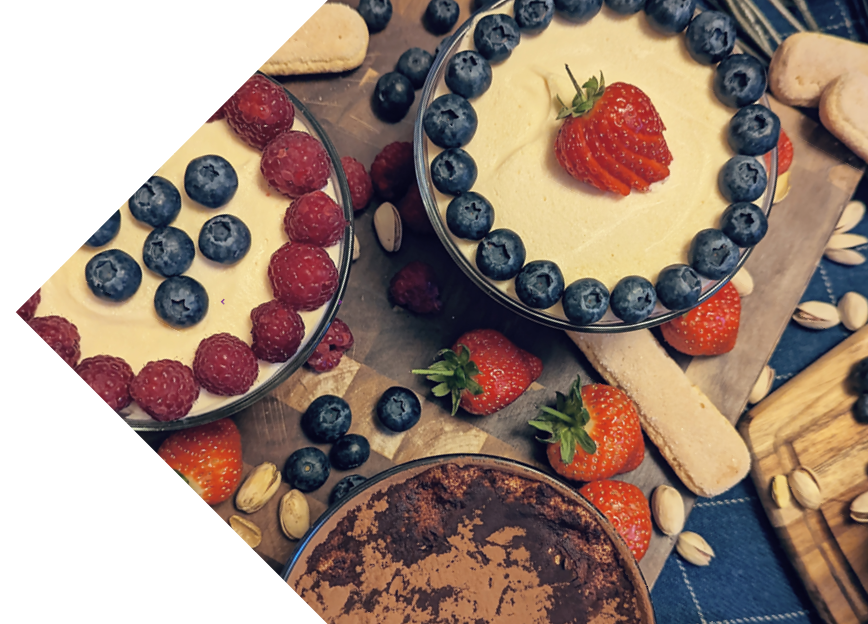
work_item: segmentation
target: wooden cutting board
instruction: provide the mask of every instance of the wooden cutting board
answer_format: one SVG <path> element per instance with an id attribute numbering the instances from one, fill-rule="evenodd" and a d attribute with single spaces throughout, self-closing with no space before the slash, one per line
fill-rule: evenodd
<path id="1" fill-rule="evenodd" d="M 849 519 L 849 505 L 854 498 L 868 489 L 868 425 L 856 422 L 852 410 L 857 397 L 847 380 L 853 365 L 868 355 L 868 327 L 864 327 L 752 409 L 741 423 L 740 429 L 753 455 L 752 475 L 764 507 L 820 614 L 830 624 L 856 624 L 868 622 L 868 524 L 859 524 Z M 810 468 L 818 477 L 824 501 L 817 511 L 806 510 L 796 502 L 784 509 L 778 508 L 770 496 L 770 482 L 776 474 L 786 475 L 799 466 Z"/>

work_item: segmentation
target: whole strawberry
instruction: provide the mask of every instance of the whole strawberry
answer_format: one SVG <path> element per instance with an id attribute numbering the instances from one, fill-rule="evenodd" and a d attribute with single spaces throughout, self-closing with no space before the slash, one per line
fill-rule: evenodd
<path id="1" fill-rule="evenodd" d="M 24 320 L 28 322 L 34 317 L 37 308 L 41 300 L 41 289 L 38 289 L 23 305 L 17 310 L 17 314 Z"/>
<path id="2" fill-rule="evenodd" d="M 560 475 L 576 481 L 589 481 L 605 479 L 629 470 L 631 465 L 644 459 L 644 446 L 638 413 L 631 399 L 620 389 L 602 384 L 589 384 L 581 387 L 581 379 L 577 378 L 570 388 L 568 396 L 558 392 L 556 408 L 541 407 L 541 415 L 528 423 L 549 436 L 540 440 L 548 444 L 547 455 L 552 468 Z"/>
<path id="3" fill-rule="evenodd" d="M 71 367 L 75 367 L 80 357 L 80 335 L 75 325 L 64 318 L 59 316 L 33 317 L 29 322 L 30 327 Z"/>
<path id="4" fill-rule="evenodd" d="M 334 318 L 323 338 L 309 358 L 306 363 L 309 367 L 318 372 L 325 372 L 333 369 L 338 366 L 343 354 L 353 346 L 354 338 L 348 325 L 338 318 Z"/>
<path id="5" fill-rule="evenodd" d="M 297 351 L 304 336 L 305 330 L 303 320 L 296 311 L 278 300 L 273 300 L 262 304 L 251 311 L 252 329 L 252 351 L 257 358 L 269 362 L 275 363 L 288 361 Z"/>
<path id="6" fill-rule="evenodd" d="M 732 350 L 735 346 L 739 328 L 741 307 L 739 294 L 732 283 L 727 283 L 718 292 L 703 303 L 684 314 L 660 326 L 663 337 L 669 345 L 678 351 L 691 356 L 707 356 L 724 354 Z"/>
<path id="7" fill-rule="evenodd" d="M 121 358 L 108 355 L 97 355 L 83 360 L 75 367 L 75 371 L 115 412 L 125 408 L 133 401 L 130 392 L 130 385 L 135 375 L 127 362 Z"/>
<path id="8" fill-rule="evenodd" d="M 326 247 L 336 244 L 341 238 L 347 223 L 341 208 L 331 197 L 321 191 L 314 191 L 295 199 L 287 209 L 284 218 L 284 228 L 291 241 L 298 243 L 307 243 L 322 247 Z"/>
<path id="9" fill-rule="evenodd" d="M 286 243 L 271 255 L 268 272 L 274 296 L 290 307 L 302 311 L 309 311 L 317 309 L 329 300 L 338 287 L 338 273 L 333 261 L 322 248 L 302 243 Z"/>
<path id="10" fill-rule="evenodd" d="M 133 400 L 149 415 L 156 420 L 164 422 L 177 420 L 188 414 L 199 395 L 200 388 L 191 368 L 175 360 L 158 360 L 146 364 L 135 377 L 130 385 L 130 393 Z"/>
<path id="11" fill-rule="evenodd" d="M 641 560 L 648 548 L 652 532 L 651 514 L 648 500 L 637 486 L 625 482 L 610 480 L 602 480 L 588 483 L 578 491 L 590 502 L 609 520 L 630 549 L 637 561 Z"/>
<path id="12" fill-rule="evenodd" d="M 500 332 L 490 329 L 469 331 L 460 337 L 452 348 L 440 351 L 438 355 L 444 357 L 428 369 L 411 371 L 439 384 L 432 389 L 433 394 L 438 397 L 452 395 L 452 414 L 456 414 L 459 407 L 474 415 L 489 415 L 514 402 L 542 373 L 542 363 L 539 358 L 519 348 Z"/>
<path id="13" fill-rule="evenodd" d="M 222 420 L 176 432 L 169 436 L 158 449 L 159 456 L 186 481 L 207 504 L 215 505 L 230 498 L 239 485 L 243 471 L 241 440 L 240 432 L 233 421 L 227 418 Z"/>
<path id="14" fill-rule="evenodd" d="M 352 157 L 346 156 L 341 159 L 341 164 L 347 180 L 350 191 L 352 205 L 354 212 L 359 212 L 367 207 L 373 195 L 373 184 L 369 174 L 362 163 Z"/>
<path id="15" fill-rule="evenodd" d="M 610 191 L 626 196 L 634 189 L 647 192 L 652 184 L 668 177 L 672 156 L 663 136 L 664 125 L 648 96 L 635 86 L 621 82 L 606 86 L 602 74 L 599 81 L 593 77 L 580 87 L 567 66 L 567 72 L 577 92 L 570 106 L 563 104 L 557 119 L 565 119 L 555 141 L 555 151 L 558 162 L 571 176 L 604 191 Z"/>
<path id="16" fill-rule="evenodd" d="M 390 282 L 389 294 L 393 302 L 417 314 L 432 314 L 438 312 L 442 309 L 442 302 L 436 276 L 431 266 L 423 262 L 415 261 L 408 264 L 395 274 Z"/>
<path id="17" fill-rule="evenodd" d="M 233 396 L 243 394 L 253 385 L 259 373 L 258 361 L 250 346 L 238 338 L 227 333 L 220 333 L 205 338 L 200 342 L 195 355 L 193 365 L 194 376 L 202 388 L 214 394 L 224 396 Z"/>
<path id="18" fill-rule="evenodd" d="M 310 192 L 324 188 L 329 180 L 331 162 L 325 149 L 319 141 L 307 133 L 299 131 L 290 131 L 280 134 L 267 144 L 263 151 L 260 168 L 263 176 L 271 186 L 290 198 L 296 198 Z"/>
<path id="19" fill-rule="evenodd" d="M 374 188 L 379 196 L 386 201 L 395 202 L 401 198 L 415 181 L 415 175 L 413 159 L 413 144 L 408 142 L 394 142 L 386 145 L 383 149 L 375 158 L 371 167 L 371 177 Z"/>
<path id="20" fill-rule="evenodd" d="M 236 92 L 211 118 L 220 118 L 221 112 L 233 130 L 247 143 L 257 149 L 262 150 L 270 141 L 283 132 L 291 130 L 294 120 L 295 110 L 293 105 L 283 88 L 261 75 L 253 75 Z"/>

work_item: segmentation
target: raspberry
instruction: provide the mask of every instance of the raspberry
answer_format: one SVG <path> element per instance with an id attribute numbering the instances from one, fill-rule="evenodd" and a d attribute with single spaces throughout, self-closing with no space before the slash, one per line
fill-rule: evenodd
<path id="1" fill-rule="evenodd" d="M 268 144 L 263 151 L 261 163 L 261 172 L 270 185 L 286 196 L 296 198 L 310 192 L 324 188 L 330 176 L 330 162 L 329 157 L 322 144 L 309 134 L 298 131 L 290 131 L 280 135 Z"/>
<path id="2" fill-rule="evenodd" d="M 207 337 L 200 342 L 194 358 L 193 369 L 195 378 L 204 389 L 216 395 L 229 396 L 244 394 L 253 384 L 259 373 L 258 361 L 251 348 L 240 339 L 227 333 L 221 333 Z"/>
<path id="3" fill-rule="evenodd" d="M 390 282 L 389 293 L 395 303 L 417 314 L 429 314 L 439 312 L 442 308 L 442 302 L 440 298 L 440 292 L 433 269 L 427 264 L 416 261 L 408 264 L 395 275 Z"/>
<path id="4" fill-rule="evenodd" d="M 199 395 L 200 389 L 191 368 L 177 361 L 165 359 L 151 362 L 145 365 L 134 378 L 130 385 L 130 394 L 133 400 L 149 415 L 156 420 L 163 422 L 177 420 L 188 414 Z"/>
<path id="5" fill-rule="evenodd" d="M 322 248 L 302 243 L 286 243 L 271 256 L 268 272 L 274 296 L 287 305 L 301 311 L 310 311 L 318 308 L 328 301 L 337 289 L 338 281 L 338 273 L 333 261 Z"/>
<path id="6" fill-rule="evenodd" d="M 324 372 L 334 369 L 339 363 L 343 354 L 353 346 L 354 340 L 352 333 L 346 323 L 335 317 L 323 338 L 307 361 L 307 365 L 318 372 Z"/>
<path id="7" fill-rule="evenodd" d="M 29 322 L 30 327 L 70 366 L 75 367 L 80 357 L 80 335 L 75 325 L 64 318 L 59 316 L 33 317 Z"/>
<path id="8" fill-rule="evenodd" d="M 125 408 L 132 402 L 129 387 L 135 376 L 129 364 L 121 358 L 108 355 L 99 355 L 83 359 L 74 370 L 115 412 Z"/>
<path id="9" fill-rule="evenodd" d="M 17 311 L 18 315 L 23 319 L 29 322 L 34 317 L 37 307 L 41 300 L 41 289 L 38 289 Z"/>
<path id="10" fill-rule="evenodd" d="M 423 235 L 434 232 L 432 224 L 427 215 L 425 207 L 417 184 L 412 184 L 408 191 L 397 205 L 397 209 L 401 218 L 402 224 L 408 228 L 412 232 Z"/>
<path id="11" fill-rule="evenodd" d="M 348 156 L 341 159 L 341 164 L 343 169 L 350 189 L 351 201 L 354 212 L 360 211 L 367 207 L 373 195 L 373 187 L 371 179 L 364 167 L 358 160 Z"/>
<path id="12" fill-rule="evenodd" d="M 284 222 L 284 228 L 291 241 L 298 243 L 307 243 L 322 247 L 327 247 L 335 244 L 341 239 L 347 222 L 339 205 L 322 191 L 315 191 L 304 195 L 293 201 L 285 213 Z"/>
<path id="13" fill-rule="evenodd" d="M 252 346 L 253 353 L 261 360 L 274 363 L 287 361 L 296 353 L 305 333 L 305 329 L 303 321 L 298 313 L 278 300 L 273 300 L 262 304 L 251 311 L 252 329 L 251 333 L 253 337 Z"/>
<path id="14" fill-rule="evenodd" d="M 263 76 L 255 75 L 246 81 L 226 103 L 222 108 L 228 124 L 244 141 L 256 149 L 263 150 L 270 141 L 283 132 L 291 130 L 295 114 L 294 107 L 283 88 Z"/>
<path id="15" fill-rule="evenodd" d="M 225 112 L 226 108 L 230 101 L 227 101 L 216 110 L 208 120 L 206 123 L 211 123 L 218 120 L 224 119 L 226 116 Z"/>
<path id="16" fill-rule="evenodd" d="M 371 176 L 374 188 L 382 199 L 394 202 L 401 198 L 415 180 L 413 157 L 413 145 L 408 142 L 395 142 L 385 146 L 381 152 L 375 157 L 371 167 Z"/>

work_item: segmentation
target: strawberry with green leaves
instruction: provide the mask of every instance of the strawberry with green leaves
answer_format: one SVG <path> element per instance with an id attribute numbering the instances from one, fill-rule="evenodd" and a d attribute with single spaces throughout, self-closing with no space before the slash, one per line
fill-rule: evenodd
<path id="1" fill-rule="evenodd" d="M 579 493 L 590 502 L 609 520 L 630 549 L 637 561 L 641 560 L 648 548 L 652 532 L 651 514 L 648 500 L 637 486 L 624 482 L 612 480 L 602 480 L 589 483 L 580 489 Z"/>
<path id="2" fill-rule="evenodd" d="M 728 282 L 716 293 L 703 303 L 684 314 L 660 326 L 660 330 L 665 341 L 672 347 L 682 353 L 693 356 L 708 356 L 719 355 L 729 352 L 735 347 L 740 321 L 741 304 L 738 292 L 732 283 Z"/>
<path id="3" fill-rule="evenodd" d="M 602 384 L 589 384 L 582 387 L 579 376 L 571 386 L 567 395 L 558 392 L 556 408 L 542 406 L 540 415 L 528 424 L 549 435 L 539 440 L 548 443 L 547 456 L 552 467 L 561 476 L 578 481 L 591 481 L 604 479 L 635 469 L 644 459 L 644 445 L 638 413 L 632 400 L 620 389 Z"/>

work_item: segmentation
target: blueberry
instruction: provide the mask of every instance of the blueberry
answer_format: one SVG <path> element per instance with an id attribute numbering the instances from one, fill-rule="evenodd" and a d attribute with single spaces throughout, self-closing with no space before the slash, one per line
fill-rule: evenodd
<path id="1" fill-rule="evenodd" d="M 478 171 L 475 162 L 467 152 L 459 148 L 451 148 L 443 151 L 432 160 L 431 167 L 432 182 L 439 191 L 446 194 L 459 195 L 469 190 L 476 180 Z"/>
<path id="2" fill-rule="evenodd" d="M 622 15 L 631 15 L 639 12 L 644 8 L 646 0 L 605 0 L 605 4 L 613 11 Z"/>
<path id="3" fill-rule="evenodd" d="M 434 54 L 435 60 L 439 55 L 442 50 L 448 48 L 452 39 L 452 36 L 446 36 L 440 42 L 435 49 Z"/>
<path id="4" fill-rule="evenodd" d="M 740 108 L 756 101 L 763 95 L 767 85 L 767 75 L 765 69 L 758 59 L 746 54 L 735 54 L 726 58 L 717 66 L 713 79 L 713 92 L 723 104 L 732 108 Z"/>
<path id="5" fill-rule="evenodd" d="M 385 74 L 378 79 L 373 95 L 373 110 L 383 121 L 396 122 L 404 118 L 415 100 L 415 93 L 413 85 L 407 77 L 396 71 Z"/>
<path id="6" fill-rule="evenodd" d="M 531 33 L 543 31 L 551 22 L 554 14 L 554 0 L 515 0 L 514 5 L 514 10 L 515 20 L 521 30 Z"/>
<path id="7" fill-rule="evenodd" d="M 752 156 L 737 155 L 730 159 L 721 170 L 719 176 L 719 187 L 721 192 L 729 202 L 751 202 L 760 198 L 766 189 L 767 181 L 767 174 L 762 165 Z"/>
<path id="8" fill-rule="evenodd" d="M 531 308 L 546 309 L 552 307 L 563 295 L 565 283 L 563 275 L 560 269 L 555 263 L 545 260 L 538 260 L 527 263 L 518 274 L 515 279 L 516 294 L 523 303 Z"/>
<path id="9" fill-rule="evenodd" d="M 490 230 L 494 221 L 494 211 L 489 201 L 484 197 L 475 192 L 469 191 L 451 200 L 446 211 L 446 223 L 451 232 L 461 238 L 472 240 L 481 240 Z"/>
<path id="10" fill-rule="evenodd" d="M 85 266 L 85 276 L 86 282 L 91 291 L 99 298 L 117 302 L 125 301 L 134 295 L 142 282 L 142 271 L 138 263 L 126 252 L 116 249 L 110 249 L 99 253 L 92 257 Z"/>
<path id="11" fill-rule="evenodd" d="M 329 498 L 329 504 L 333 505 L 343 499 L 354 489 L 359 485 L 367 480 L 367 478 L 357 474 L 353 474 L 343 478 L 334 487 Z"/>
<path id="12" fill-rule="evenodd" d="M 650 25 L 659 32 L 669 34 L 679 33 L 687 27 L 695 11 L 696 5 L 696 0 L 647 0 L 645 7 L 645 12 Z"/>
<path id="13" fill-rule="evenodd" d="M 478 119 L 475 111 L 470 103 L 464 97 L 454 94 L 445 94 L 434 100 L 423 115 L 423 127 L 430 140 L 436 145 L 443 148 L 463 147 L 474 137 L 478 123 Z"/>
<path id="14" fill-rule="evenodd" d="M 563 17 L 571 21 L 578 23 L 584 23 L 592 19 L 602 9 L 603 0 L 555 0 L 555 7 L 558 13 Z"/>
<path id="15" fill-rule="evenodd" d="M 426 28 L 432 33 L 436 35 L 444 34 L 450 31 L 458 20 L 460 10 L 458 4 L 453 0 L 431 0 L 427 6 L 426 10 L 423 16 L 423 22 Z"/>
<path id="16" fill-rule="evenodd" d="M 693 269 L 700 275 L 710 279 L 718 280 L 727 276 L 736 266 L 740 258 L 739 250 L 735 243 L 721 231 L 716 229 L 705 229 L 696 234 L 690 246 L 688 253 L 688 260 Z"/>
<path id="17" fill-rule="evenodd" d="M 192 200 L 208 208 L 216 209 L 226 205 L 234 196 L 238 186 L 237 174 L 231 164 L 224 158 L 218 155 L 206 155 L 194 159 L 189 163 L 185 171 L 184 182 L 185 191 Z"/>
<path id="18" fill-rule="evenodd" d="M 360 0 L 359 5 L 357 10 L 367 24 L 369 32 L 374 33 L 382 31 L 388 24 L 392 16 L 393 10 L 390 0 Z"/>
<path id="19" fill-rule="evenodd" d="M 526 257 L 526 249 L 518 234 L 511 230 L 505 228 L 491 231 L 478 245 L 476 256 L 476 264 L 481 273 L 490 279 L 500 281 L 514 278 L 519 272 L 524 264 Z"/>
<path id="20" fill-rule="evenodd" d="M 111 241 L 117 234 L 120 228 L 121 218 L 119 209 L 87 240 L 85 244 L 90 247 L 101 247 Z"/>
<path id="21" fill-rule="evenodd" d="M 208 259 L 223 264 L 233 264 L 245 256 L 251 246 L 251 234 L 246 225 L 234 215 L 225 214 L 216 216 L 205 222 L 200 231 L 198 242 L 200 252 Z"/>
<path id="22" fill-rule="evenodd" d="M 307 493 L 318 489 L 326 482 L 330 473 L 330 467 L 328 459 L 323 451 L 314 447 L 307 447 L 298 450 L 291 454 L 287 460 L 284 469 L 284 475 L 291 488 Z"/>
<path id="23" fill-rule="evenodd" d="M 711 65 L 719 62 L 728 56 L 733 50 L 736 39 L 736 26 L 733 18 L 722 12 L 708 10 L 702 12 L 693 19 L 688 26 L 685 38 L 688 51 L 692 58 L 702 64 Z"/>
<path id="24" fill-rule="evenodd" d="M 729 205 L 722 215 L 720 227 L 721 231 L 739 247 L 749 247 L 757 244 L 763 239 L 768 229 L 767 218 L 760 208 L 750 202 L 740 202 Z"/>
<path id="25" fill-rule="evenodd" d="M 145 240 L 142 253 L 144 264 L 152 271 L 164 277 L 170 277 L 182 274 L 190 267 L 195 255 L 195 246 L 192 240 L 183 230 L 170 226 L 154 229 Z"/>
<path id="26" fill-rule="evenodd" d="M 357 468 L 366 462 L 370 455 L 370 446 L 368 440 L 363 436 L 356 434 L 347 434 L 336 441 L 333 446 L 330 453 L 330 459 L 332 464 L 336 469 L 343 470 L 348 470 Z"/>
<path id="27" fill-rule="evenodd" d="M 598 280 L 591 278 L 583 278 L 572 283 L 565 289 L 562 302 L 565 314 L 572 323 L 583 325 L 590 325 L 600 320 L 605 314 L 608 308 L 610 295 L 608 289 Z"/>
<path id="28" fill-rule="evenodd" d="M 470 50 L 457 53 L 447 62 L 444 79 L 447 86 L 453 92 L 467 99 L 476 97 L 488 90 L 492 82 L 492 69 L 487 60 L 478 52 Z"/>
<path id="29" fill-rule="evenodd" d="M 199 322 L 207 313 L 209 305 L 209 298 L 203 286 L 197 281 L 187 276 L 182 275 L 168 278 L 159 285 L 154 295 L 154 303 L 157 314 L 168 324 L 177 328 L 184 328 L 192 326 Z"/>
<path id="30" fill-rule="evenodd" d="M 664 268 L 659 274 L 655 288 L 657 297 L 661 304 L 672 311 L 683 310 L 693 307 L 698 302 L 702 289 L 701 279 L 689 265 L 675 264 Z"/>
<path id="31" fill-rule="evenodd" d="M 753 104 L 744 107 L 734 115 L 728 128 L 728 141 L 733 150 L 738 154 L 754 156 L 762 155 L 774 149 L 777 144 L 781 128 L 780 121 L 777 115 L 766 107 L 758 104 Z"/>
<path id="32" fill-rule="evenodd" d="M 616 316 L 627 323 L 637 323 L 649 317 L 654 309 L 657 301 L 656 293 L 652 284 L 645 278 L 638 276 L 629 276 L 621 279 L 616 285 L 612 291 L 610 302 L 611 309 Z"/>
<path id="33" fill-rule="evenodd" d="M 350 427 L 352 420 L 352 416 L 350 408 L 346 401 L 338 396 L 330 395 L 323 395 L 314 400 L 308 407 L 301 419 L 301 426 L 306 435 L 315 442 L 326 443 L 334 442 L 346 434 Z"/>
<path id="34" fill-rule="evenodd" d="M 396 71 L 408 78 L 414 89 L 420 89 L 424 84 L 431 67 L 433 60 L 433 56 L 427 51 L 417 47 L 413 47 L 404 52 L 399 58 L 396 67 Z"/>
<path id="35" fill-rule="evenodd" d="M 471 4 L 471 10 L 474 12 L 478 11 L 483 8 L 487 7 L 489 5 L 494 3 L 494 0 L 473 0 Z"/>
<path id="36" fill-rule="evenodd" d="M 859 423 L 868 424 L 868 394 L 862 394 L 855 404 L 854 407 L 854 417 Z"/>
<path id="37" fill-rule="evenodd" d="M 851 378 L 853 389 L 858 393 L 868 393 L 868 357 L 855 364 L 851 373 Z"/>
<path id="38" fill-rule="evenodd" d="M 513 50 L 520 42 L 520 30 L 515 20 L 504 14 L 491 14 L 479 19 L 474 31 L 474 45 L 481 55 L 491 62 L 499 62 L 508 58 Z"/>
<path id="39" fill-rule="evenodd" d="M 421 415 L 421 404 L 415 393 L 403 387 L 393 386 L 386 390 L 380 398 L 376 406 L 376 411 L 378 418 L 382 425 L 392 431 L 399 432 L 407 431 L 419 422 Z"/>
<path id="40" fill-rule="evenodd" d="M 181 208 L 181 197 L 177 188 L 168 180 L 159 176 L 153 176 L 139 188 L 129 201 L 129 207 L 133 217 L 142 222 L 153 227 L 162 227 L 170 224 L 177 216 Z"/>

